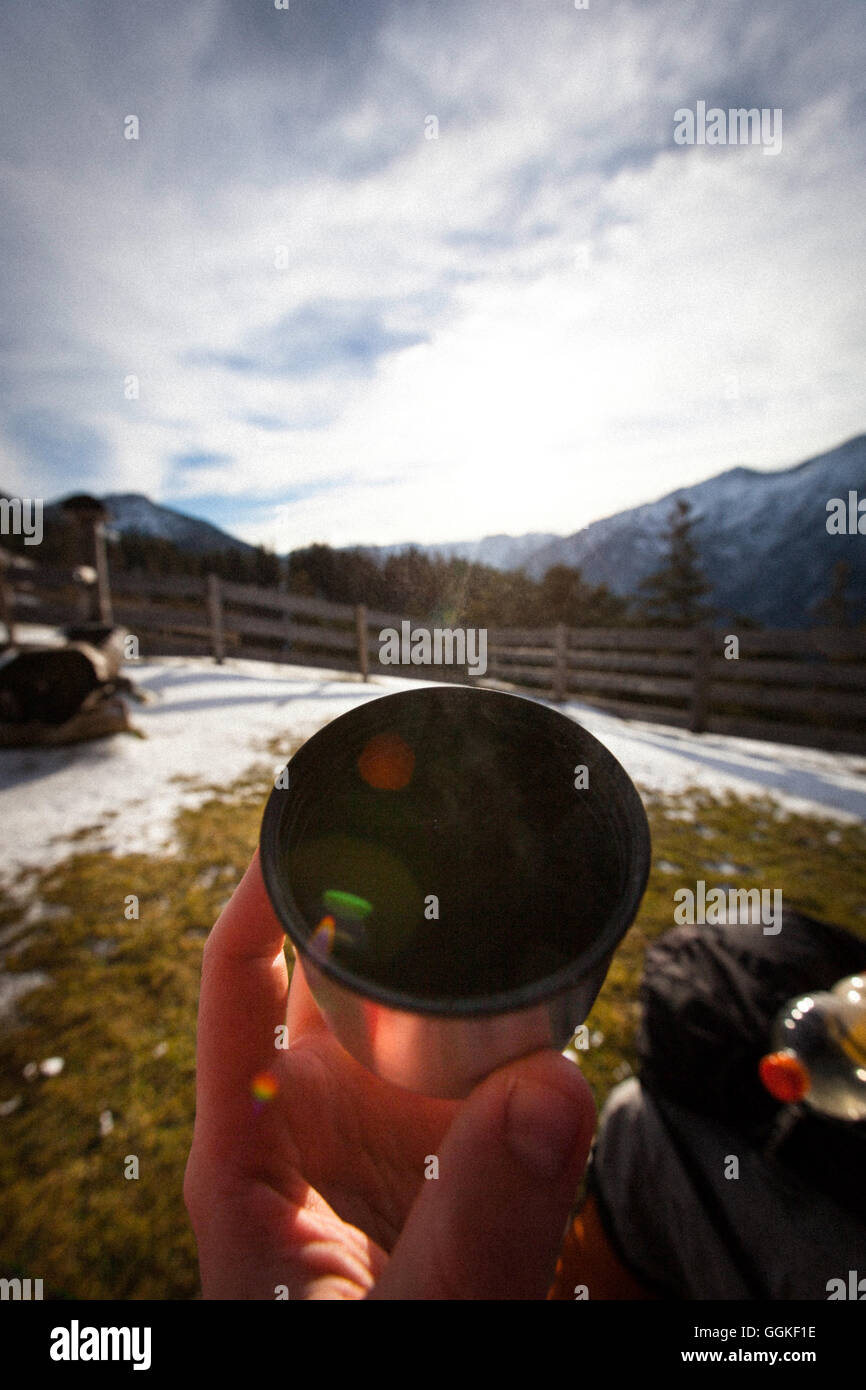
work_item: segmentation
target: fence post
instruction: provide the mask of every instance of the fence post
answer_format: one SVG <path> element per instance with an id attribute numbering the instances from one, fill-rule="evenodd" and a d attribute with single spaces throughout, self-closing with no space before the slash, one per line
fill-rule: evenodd
<path id="1" fill-rule="evenodd" d="M 365 605 L 356 605 L 355 611 L 358 648 L 358 658 L 359 668 L 364 682 L 368 682 L 368 657 L 367 634 L 367 610 Z"/>
<path id="2" fill-rule="evenodd" d="M 289 607 L 285 605 L 282 610 L 282 618 L 284 629 L 284 637 L 281 651 L 283 658 L 287 661 L 291 659 L 292 639 L 292 619 Z M 282 596 L 286 596 L 288 592 L 288 583 L 284 574 L 280 579 L 278 585 L 278 591 Z"/>
<path id="3" fill-rule="evenodd" d="M 214 659 L 217 664 L 222 664 L 224 659 L 223 617 L 221 588 L 218 576 L 213 573 L 209 573 L 207 579 L 208 584 L 207 601 Z"/>
<path id="4" fill-rule="evenodd" d="M 7 569 L 11 568 L 11 557 L 4 551 L 0 551 L 0 620 L 6 628 L 7 642 L 9 646 L 15 646 L 14 595 L 14 590 L 10 582 L 7 588 Z"/>
<path id="5" fill-rule="evenodd" d="M 706 728 L 709 700 L 709 665 L 712 657 L 713 634 L 711 629 L 703 625 L 694 631 L 694 663 L 690 731 L 701 732 Z"/>
<path id="6" fill-rule="evenodd" d="M 556 624 L 554 631 L 554 653 L 555 657 L 553 671 L 552 700 L 562 703 L 566 698 L 567 680 L 567 629 L 565 624 L 561 622 Z"/>
<path id="7" fill-rule="evenodd" d="M 113 625 L 113 616 L 104 526 L 108 511 L 103 503 L 87 494 L 76 494 L 66 499 L 61 505 L 65 514 L 72 517 L 78 528 L 78 549 L 83 566 L 95 568 L 96 582 L 89 594 L 89 620 L 107 626 Z"/>
<path id="8" fill-rule="evenodd" d="M 102 520 L 96 522 L 94 529 L 94 547 L 97 575 L 97 599 L 100 619 L 105 625 L 113 626 L 113 614 L 104 526 Z"/>

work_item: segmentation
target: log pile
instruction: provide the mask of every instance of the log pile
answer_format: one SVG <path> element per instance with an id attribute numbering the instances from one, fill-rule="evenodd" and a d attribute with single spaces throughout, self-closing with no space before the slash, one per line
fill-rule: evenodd
<path id="1" fill-rule="evenodd" d="M 102 737 L 118 732 L 139 732 L 131 722 L 123 693 L 142 698 L 131 682 L 120 674 L 125 630 L 89 624 L 67 630 L 66 646 L 11 649 L 0 658 L 0 748 L 39 745 L 62 745 Z"/>

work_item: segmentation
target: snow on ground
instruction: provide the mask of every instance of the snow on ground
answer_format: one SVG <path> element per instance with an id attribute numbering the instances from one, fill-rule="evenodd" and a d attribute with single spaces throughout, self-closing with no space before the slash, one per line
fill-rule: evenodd
<path id="1" fill-rule="evenodd" d="M 359 678 L 323 670 L 233 659 L 218 667 L 208 658 L 162 658 L 126 669 L 154 698 L 151 704 L 130 706 L 133 720 L 146 736 L 142 739 L 126 734 L 66 748 L 0 749 L 0 812 L 3 828 L 0 874 L 5 878 L 23 868 L 59 861 L 75 848 L 153 852 L 171 845 L 172 820 L 176 809 L 201 802 L 206 784 L 230 783 L 257 762 L 283 766 L 263 750 L 270 739 L 296 740 L 363 701 L 403 689 L 416 688 L 420 682 L 377 675 L 365 686 Z M 613 751 L 640 789 L 677 793 L 695 785 L 719 794 L 729 789 L 743 795 L 771 795 L 784 808 L 821 813 L 841 821 L 866 820 L 866 758 L 706 734 L 698 735 L 665 726 L 627 721 L 571 701 L 564 709 Z"/>
<path id="2" fill-rule="evenodd" d="M 743 796 L 769 796 L 787 810 L 823 815 L 843 822 L 866 821 L 866 757 L 709 733 L 695 734 L 678 728 L 622 719 L 571 701 L 565 710 L 605 744 L 623 765 L 639 789 L 674 793 L 697 786 L 719 795 L 729 790 Z"/>

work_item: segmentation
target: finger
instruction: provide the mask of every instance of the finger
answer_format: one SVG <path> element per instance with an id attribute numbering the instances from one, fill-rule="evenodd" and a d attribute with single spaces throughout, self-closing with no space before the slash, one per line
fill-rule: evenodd
<path id="1" fill-rule="evenodd" d="M 534 1054 L 499 1070 L 474 1091 L 459 1113 L 440 1150 L 438 1179 L 426 1182 L 371 1298 L 424 1300 L 545 1299 L 577 1186 L 587 1159 L 596 1115 L 590 1089 L 576 1066 L 552 1050 Z"/>
<path id="2" fill-rule="evenodd" d="M 215 1143 L 239 1133 L 249 1121 L 253 1099 L 250 1086 L 257 1073 L 274 1068 L 277 1059 L 284 1054 L 276 1050 L 278 1026 L 287 1024 L 288 972 L 283 950 L 284 934 L 265 890 L 257 850 L 247 871 L 212 930 L 204 949 L 198 1025 L 196 1137 Z"/>
<path id="3" fill-rule="evenodd" d="M 288 1025 L 290 1042 L 298 1038 L 315 1032 L 322 1033 L 328 1032 L 328 1026 L 321 1013 L 310 990 L 303 968 L 301 957 L 296 953 L 292 974 L 288 1006 Z"/>
<path id="4" fill-rule="evenodd" d="M 292 1300 L 361 1298 L 365 1295 L 386 1263 L 386 1257 L 361 1231 L 343 1223 L 317 1194 L 303 1185 L 291 1204 L 266 1184 L 254 1181 L 220 1193 L 221 1200 L 216 1204 L 208 1184 L 199 1180 L 189 1184 L 185 1195 L 196 1235 L 202 1280 L 202 1295 L 206 1300 L 275 1299 L 282 1284 Z"/>

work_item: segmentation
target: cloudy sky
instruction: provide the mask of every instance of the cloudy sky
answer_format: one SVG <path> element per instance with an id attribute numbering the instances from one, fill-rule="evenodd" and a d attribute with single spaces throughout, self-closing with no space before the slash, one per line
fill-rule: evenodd
<path id="1" fill-rule="evenodd" d="M 282 550 L 320 540 L 336 545 L 473 538 L 494 532 L 573 531 L 590 521 L 734 466 L 785 467 L 866 430 L 866 198 L 866 6 L 862 0 L 588 0 L 394 0 L 176 0 L 4 0 L 0 25 L 0 490 L 50 498 L 70 490 L 137 491 Z M 781 110 L 781 146 L 676 143 L 675 111 L 707 107 Z"/>

